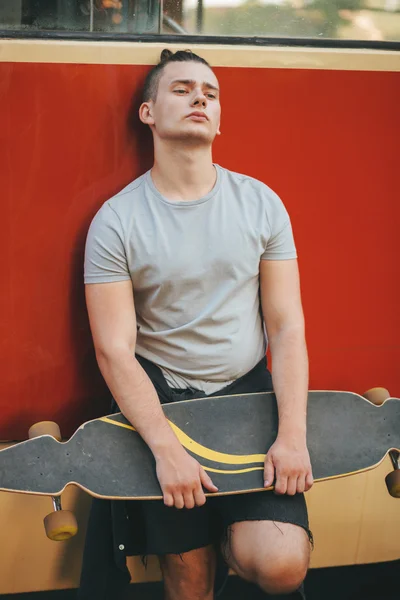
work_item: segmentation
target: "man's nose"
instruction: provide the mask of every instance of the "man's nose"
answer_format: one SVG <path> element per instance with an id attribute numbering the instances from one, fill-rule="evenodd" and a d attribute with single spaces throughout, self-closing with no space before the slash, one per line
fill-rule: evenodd
<path id="1" fill-rule="evenodd" d="M 202 106 L 205 108 L 207 105 L 207 99 L 203 92 L 201 90 L 197 90 L 194 96 L 193 102 L 193 106 Z"/>

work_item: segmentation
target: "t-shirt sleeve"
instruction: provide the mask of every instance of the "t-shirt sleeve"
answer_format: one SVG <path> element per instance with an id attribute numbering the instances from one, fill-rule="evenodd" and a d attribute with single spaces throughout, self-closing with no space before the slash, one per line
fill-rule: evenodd
<path id="1" fill-rule="evenodd" d="M 130 279 L 130 274 L 127 262 L 122 228 L 120 220 L 117 214 L 109 204 L 105 203 L 95 216 L 90 226 L 86 240 L 84 270 L 84 284 L 116 282 Z"/>
<path id="2" fill-rule="evenodd" d="M 272 190 L 268 189 L 266 200 L 267 222 L 267 227 L 268 231 L 264 233 L 263 237 L 264 245 L 264 252 L 260 258 L 264 260 L 285 260 L 298 258 L 290 219 L 287 211 L 281 199 Z"/>

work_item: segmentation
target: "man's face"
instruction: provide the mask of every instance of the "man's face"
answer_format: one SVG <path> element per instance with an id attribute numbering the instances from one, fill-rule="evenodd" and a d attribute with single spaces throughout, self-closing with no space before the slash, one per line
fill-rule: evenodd
<path id="1" fill-rule="evenodd" d="M 210 68 L 200 63 L 194 62 L 178 62 L 166 64 L 159 81 L 157 96 L 155 100 L 145 103 L 148 107 L 148 118 L 147 122 L 152 128 L 154 135 L 162 139 L 180 140 L 194 143 L 211 144 L 219 130 L 221 109 L 220 105 L 218 80 Z"/>

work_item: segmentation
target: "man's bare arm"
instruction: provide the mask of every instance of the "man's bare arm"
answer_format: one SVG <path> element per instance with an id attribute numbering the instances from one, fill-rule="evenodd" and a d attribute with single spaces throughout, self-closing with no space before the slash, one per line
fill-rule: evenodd
<path id="1" fill-rule="evenodd" d="M 205 485 L 210 491 L 217 491 L 210 479 L 198 463 L 187 454 L 177 439 L 163 413 L 156 390 L 149 378 L 135 357 L 136 336 L 137 330 L 133 292 L 131 281 L 94 284 L 86 285 L 86 300 L 91 328 L 98 364 L 106 383 L 124 415 L 135 427 L 151 450 L 156 460 L 158 478 L 164 494 L 164 502 L 170 506 L 174 505 L 178 508 L 190 508 L 204 503 L 205 499 L 201 484 Z"/>
<path id="2" fill-rule="evenodd" d="M 298 267 L 296 260 L 271 261 L 263 259 L 260 264 L 260 283 L 262 310 L 268 336 L 272 359 L 272 378 L 278 404 L 279 422 L 278 439 L 267 456 L 265 472 L 266 486 L 271 485 L 275 474 L 276 479 L 275 492 L 292 494 L 308 490 L 313 483 L 309 456 L 306 444 L 306 422 L 308 383 L 308 361 L 305 337 L 304 319 L 301 301 Z"/>

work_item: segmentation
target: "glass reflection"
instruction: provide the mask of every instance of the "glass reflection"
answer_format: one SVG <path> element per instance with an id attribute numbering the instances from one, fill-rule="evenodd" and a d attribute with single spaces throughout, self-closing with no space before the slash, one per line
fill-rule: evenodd
<path id="1" fill-rule="evenodd" d="M 400 41 L 400 0 L 0 0 L 0 29 L 6 29 L 105 32 L 118 33 L 169 33 L 226 36 L 254 36 L 330 38 L 364 40 L 387 40 Z"/>

